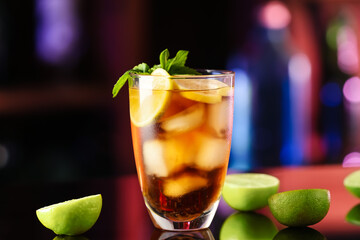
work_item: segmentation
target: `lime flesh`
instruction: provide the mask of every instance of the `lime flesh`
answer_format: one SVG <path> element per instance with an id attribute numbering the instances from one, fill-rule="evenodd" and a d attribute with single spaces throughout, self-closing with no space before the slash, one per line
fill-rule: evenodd
<path id="1" fill-rule="evenodd" d="M 330 205 L 330 192 L 325 189 L 302 189 L 300 190 L 296 190 L 283 192 L 275 194 L 269 198 L 269 206 L 271 211 L 273 215 L 278 221 L 284 225 L 294 227 L 303 227 L 315 224 L 321 221 L 326 215 L 329 209 Z"/>
<path id="2" fill-rule="evenodd" d="M 276 177 L 269 175 L 265 174 L 253 173 L 241 173 L 239 174 L 231 174 L 226 177 L 222 193 L 223 198 L 227 202 L 229 206 L 237 210 L 242 211 L 251 211 L 265 207 L 268 203 L 268 198 L 279 190 L 279 181 Z"/>
<path id="3" fill-rule="evenodd" d="M 87 196 L 87 197 L 76 199 L 71 200 L 41 208 L 36 211 L 36 214 L 39 220 L 45 227 L 50 229 L 59 235 L 68 235 L 72 236 L 81 234 L 87 231 L 94 225 L 98 218 L 100 214 L 102 206 L 102 197 L 99 193 L 98 195 Z"/>
<path id="4" fill-rule="evenodd" d="M 344 183 L 345 188 L 352 194 L 357 197 L 360 198 L 360 170 L 356 170 L 358 171 L 355 171 L 346 176 L 343 183 Z"/>

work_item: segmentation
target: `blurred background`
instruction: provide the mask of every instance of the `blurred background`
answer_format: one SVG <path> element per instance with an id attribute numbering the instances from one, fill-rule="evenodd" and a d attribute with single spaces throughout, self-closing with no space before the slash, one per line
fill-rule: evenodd
<path id="1" fill-rule="evenodd" d="M 146 62 L 150 65 L 157 64 L 159 53 L 167 47 L 173 56 L 179 49 L 190 50 L 188 65 L 195 68 L 231 69 L 236 72 L 235 106 L 233 142 L 229 168 L 234 170 L 247 171 L 270 166 L 293 166 L 323 164 L 342 164 L 350 166 L 360 160 L 360 97 L 359 58 L 360 2 L 341 0 L 299 0 L 276 1 L 254 0 L 227 0 L 204 3 L 186 0 L 170 4 L 166 1 L 120 0 L 30 0 L 20 3 L 10 0 L 0 0 L 0 183 L 9 182 L 65 181 L 97 177 L 101 178 L 135 173 L 128 109 L 128 94 L 125 86 L 114 100 L 111 94 L 113 85 L 123 72 L 142 62 Z"/>

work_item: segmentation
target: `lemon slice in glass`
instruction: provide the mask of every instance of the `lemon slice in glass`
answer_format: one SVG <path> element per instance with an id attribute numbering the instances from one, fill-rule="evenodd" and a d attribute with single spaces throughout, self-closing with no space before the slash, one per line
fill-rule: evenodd
<path id="1" fill-rule="evenodd" d="M 151 76 L 143 75 L 140 80 L 138 88 L 129 88 L 130 116 L 132 123 L 139 127 L 145 126 L 151 123 L 165 111 L 167 105 L 168 105 L 171 94 L 170 90 L 172 89 L 172 80 L 169 78 L 170 76 L 167 71 L 161 68 L 158 68 L 152 72 Z"/>
<path id="2" fill-rule="evenodd" d="M 193 79 L 179 78 L 175 79 L 176 87 L 181 90 L 182 90 L 181 95 L 186 98 L 192 100 L 200 102 L 214 104 L 212 103 L 217 103 L 221 102 L 223 96 L 227 96 L 231 95 L 231 88 L 226 84 L 222 82 L 215 79 Z"/>
<path id="3" fill-rule="evenodd" d="M 102 206 L 102 196 L 99 194 L 95 195 L 89 196 L 83 198 L 75 199 L 67 201 L 41 208 L 36 211 L 36 214 L 39 220 L 45 227 L 50 229 L 59 235 L 78 235 L 83 233 L 87 231 L 94 225 L 98 218 L 100 214 Z"/>

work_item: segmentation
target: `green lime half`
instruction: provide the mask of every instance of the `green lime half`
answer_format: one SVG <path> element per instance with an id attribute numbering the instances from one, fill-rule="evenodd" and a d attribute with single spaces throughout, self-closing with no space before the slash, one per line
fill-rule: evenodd
<path id="1" fill-rule="evenodd" d="M 330 192 L 325 189 L 302 189 L 300 190 L 296 190 L 283 192 L 275 194 L 269 198 L 269 206 L 272 213 L 275 218 L 281 223 L 287 226 L 297 227 L 301 227 L 315 224 L 322 220 L 326 215 L 329 209 L 330 205 Z"/>
<path id="2" fill-rule="evenodd" d="M 39 220 L 45 227 L 50 229 L 59 235 L 78 235 L 83 233 L 90 229 L 94 225 L 98 218 L 100 214 L 102 206 L 102 196 L 99 194 L 77 199 L 71 200 L 41 208 L 36 211 L 36 214 Z"/>
<path id="3" fill-rule="evenodd" d="M 262 208 L 268 205 L 268 198 L 279 190 L 279 180 L 275 177 L 270 175 L 257 173 L 241 173 L 239 174 L 233 174 L 227 175 L 225 181 L 222 193 L 222 195 L 227 204 L 233 208 L 240 211 L 250 211 Z"/>
<path id="4" fill-rule="evenodd" d="M 360 170 L 358 170 L 351 173 L 345 177 L 344 182 L 343 182 L 346 189 L 355 196 L 359 198 L 360 198 Z"/>

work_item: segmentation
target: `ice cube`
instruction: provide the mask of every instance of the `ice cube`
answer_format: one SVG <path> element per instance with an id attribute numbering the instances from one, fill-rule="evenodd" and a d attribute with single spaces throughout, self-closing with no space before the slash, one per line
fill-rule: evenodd
<path id="1" fill-rule="evenodd" d="M 143 156 L 146 174 L 151 175 L 153 174 L 159 177 L 166 177 L 174 172 L 179 170 L 191 161 L 192 156 L 189 152 L 189 142 L 183 139 L 179 138 L 165 140 L 155 139 L 144 142 L 143 149 Z"/>
<path id="2" fill-rule="evenodd" d="M 180 197 L 186 194 L 200 189 L 207 186 L 207 179 L 196 175 L 184 174 L 179 177 L 166 180 L 164 183 L 163 188 L 163 193 L 165 196 L 172 197 Z"/>
<path id="3" fill-rule="evenodd" d="M 168 166 L 166 164 L 165 155 L 164 150 L 165 152 L 165 143 L 164 141 L 155 139 L 156 140 L 151 140 L 144 142 L 143 147 L 143 158 L 144 162 L 145 170 L 148 175 L 152 175 L 152 174 L 156 175 L 160 177 L 164 177 L 168 176 L 169 172 Z"/>
<path id="4" fill-rule="evenodd" d="M 168 118 L 161 123 L 161 128 L 164 130 L 169 133 L 183 133 L 189 131 L 198 127 L 204 122 L 205 111 L 205 107 L 204 104 L 200 103 L 192 106 L 179 113 L 172 116 Z"/>
<path id="5" fill-rule="evenodd" d="M 228 102 L 223 100 L 219 103 L 215 104 L 212 104 L 208 106 L 208 118 L 207 123 L 208 127 L 210 127 L 216 136 L 219 137 L 224 138 L 229 137 L 230 131 L 229 132 L 232 117 L 228 117 L 231 113 L 229 109 L 230 105 Z"/>
<path id="6" fill-rule="evenodd" d="M 224 139 L 211 137 L 212 136 L 202 135 L 199 141 L 200 142 L 198 152 L 196 156 L 196 166 L 204 170 L 212 170 L 223 165 L 228 161 L 230 149 L 230 142 Z"/>

